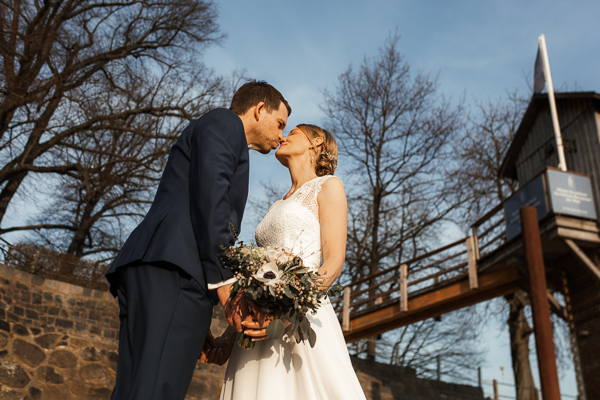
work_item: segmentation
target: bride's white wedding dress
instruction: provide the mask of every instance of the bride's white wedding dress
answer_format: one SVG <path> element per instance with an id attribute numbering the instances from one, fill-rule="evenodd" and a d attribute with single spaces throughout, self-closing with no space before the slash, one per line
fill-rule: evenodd
<path id="1" fill-rule="evenodd" d="M 332 305 L 327 299 L 314 315 L 308 316 L 317 336 L 315 347 L 311 348 L 307 341 L 298 343 L 285 337 L 280 340 L 269 339 L 257 342 L 254 349 L 246 350 L 235 344 L 228 364 L 220 400 L 343 400 L 366 399 L 352 366 L 340 326 Z M 287 199 L 275 202 L 256 229 L 256 241 L 259 246 L 283 247 L 291 253 L 302 257 L 306 265 L 316 271 L 320 267 L 322 258 L 319 216 L 317 197 L 323 183 L 333 176 L 322 176 L 307 182 Z"/>

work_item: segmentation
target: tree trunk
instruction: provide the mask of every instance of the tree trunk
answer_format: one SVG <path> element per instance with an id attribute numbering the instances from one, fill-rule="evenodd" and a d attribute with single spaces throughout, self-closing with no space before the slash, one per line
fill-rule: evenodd
<path id="1" fill-rule="evenodd" d="M 7 180 L 6 184 L 0 193 L 0 226 L 5 215 L 10 202 L 16 193 L 19 187 L 27 175 L 28 171 L 24 170 L 12 176 Z"/>
<path id="2" fill-rule="evenodd" d="M 507 321 L 509 327 L 511 351 L 512 363 L 517 395 L 517 400 L 539 400 L 538 394 L 533 379 L 529 357 L 530 352 L 529 347 L 529 338 L 533 330 L 529 324 L 525 316 L 524 310 L 528 302 L 525 292 L 518 291 L 513 294 L 505 297 L 510 307 L 509 317 Z"/>

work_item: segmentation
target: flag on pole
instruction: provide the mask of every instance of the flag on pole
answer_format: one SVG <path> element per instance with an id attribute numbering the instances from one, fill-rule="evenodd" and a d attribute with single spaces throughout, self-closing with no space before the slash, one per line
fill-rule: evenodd
<path id="1" fill-rule="evenodd" d="M 538 46 L 538 50 L 535 62 L 534 71 L 534 78 L 533 89 L 534 93 L 541 93 L 545 86 L 545 79 L 543 66 L 543 62 L 539 47 Z"/>

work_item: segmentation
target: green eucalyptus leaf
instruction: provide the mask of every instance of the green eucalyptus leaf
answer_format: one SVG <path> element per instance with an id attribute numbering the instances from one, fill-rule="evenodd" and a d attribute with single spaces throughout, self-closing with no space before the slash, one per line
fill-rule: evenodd
<path id="1" fill-rule="evenodd" d="M 295 296 L 294 295 L 291 291 L 289 287 L 289 286 L 285 288 L 285 292 L 284 292 L 287 297 L 291 299 L 294 299 Z"/>
<path id="2" fill-rule="evenodd" d="M 266 329 L 266 332 L 269 337 L 270 338 L 275 339 L 279 339 L 283 336 L 284 330 L 284 326 L 281 320 L 280 319 L 276 319 L 270 323 Z"/>
<path id="3" fill-rule="evenodd" d="M 315 345 L 316 341 L 317 338 L 316 333 L 313 328 L 309 326 L 308 338 L 310 346 L 311 346 L 312 349 Z"/>

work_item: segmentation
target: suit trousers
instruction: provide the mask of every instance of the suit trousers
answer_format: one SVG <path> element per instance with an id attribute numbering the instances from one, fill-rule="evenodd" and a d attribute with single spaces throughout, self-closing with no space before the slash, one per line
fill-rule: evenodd
<path id="1" fill-rule="evenodd" d="M 116 381 L 111 400 L 184 400 L 192 379 L 195 366 L 211 323 L 213 307 L 205 289 L 194 279 L 178 267 L 168 263 L 154 263 L 120 267 L 117 271 L 117 289 L 120 312 L 120 325 L 119 352 Z"/>

